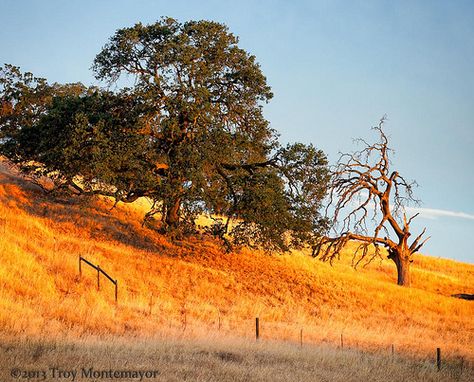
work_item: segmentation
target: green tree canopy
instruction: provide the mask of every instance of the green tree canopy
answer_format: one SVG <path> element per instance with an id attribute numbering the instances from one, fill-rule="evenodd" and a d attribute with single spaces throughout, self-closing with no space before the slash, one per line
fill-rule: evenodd
<path id="1" fill-rule="evenodd" d="M 206 21 L 181 23 L 167 17 L 151 25 L 138 25 L 118 30 L 95 58 L 93 69 L 97 78 L 111 84 L 121 84 L 120 76 L 134 85 L 115 92 L 76 85 L 49 85 L 43 80 L 31 81 L 8 102 L 15 104 L 25 94 L 36 94 L 44 87 L 48 95 L 44 110 L 29 123 L 19 122 L 11 129 L 12 116 L 5 112 L 0 126 L 3 133 L 2 152 L 24 164 L 34 162 L 43 166 L 46 172 L 60 174 L 61 183 L 82 192 L 113 194 L 118 201 L 131 201 L 140 196 L 150 197 L 155 204 L 148 217 L 160 211 L 164 229 L 180 230 L 193 224 L 197 215 L 204 212 L 222 217 L 211 230 L 230 243 L 264 246 L 269 249 L 286 249 L 313 241 L 325 224 L 318 211 L 328 183 L 327 163 L 324 153 L 310 145 L 294 144 L 281 147 L 277 135 L 262 114 L 262 105 L 271 99 L 272 93 L 254 57 L 238 47 L 238 39 L 222 24 Z M 13 84 L 22 85 L 23 77 L 17 72 Z M 18 108 L 18 116 L 28 115 Z M 10 92 L 3 88 L 2 98 Z"/>
<path id="2" fill-rule="evenodd" d="M 23 74 L 17 67 L 7 65 L 0 70 L 0 86 L 3 107 L 0 112 L 0 152 L 19 165 L 26 172 L 36 178 L 45 176 L 53 180 L 57 189 L 68 190 L 83 193 L 94 193 L 114 196 L 117 200 L 132 201 L 147 194 L 157 183 L 156 177 L 151 170 L 150 159 L 153 155 L 147 137 L 139 133 L 141 122 L 141 110 L 138 100 L 125 91 L 116 94 L 96 88 L 86 88 L 83 84 L 49 85 L 45 79 L 36 78 L 30 73 Z"/>
<path id="3" fill-rule="evenodd" d="M 204 200 L 209 189 L 221 188 L 222 177 L 216 177 L 217 165 L 228 161 L 235 166 L 266 161 L 269 154 L 276 146 L 276 135 L 263 117 L 261 103 L 273 97 L 255 58 L 237 46 L 238 40 L 222 24 L 204 21 L 181 23 L 168 18 L 147 27 L 137 23 L 134 27 L 119 29 L 95 59 L 93 67 L 97 78 L 111 82 L 117 81 L 123 74 L 131 75 L 134 82 L 134 92 L 149 108 L 147 123 L 149 135 L 154 141 L 162 162 L 167 168 L 167 176 L 161 184 L 165 203 L 165 222 L 170 226 L 178 225 L 181 206 L 185 200 L 190 208 L 192 199 Z"/>

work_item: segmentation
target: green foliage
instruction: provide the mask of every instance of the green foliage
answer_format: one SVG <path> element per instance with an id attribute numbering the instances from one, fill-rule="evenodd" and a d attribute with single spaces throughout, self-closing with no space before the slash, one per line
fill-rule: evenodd
<path id="1" fill-rule="evenodd" d="M 264 160 L 275 146 L 276 136 L 263 117 L 260 102 L 269 100 L 273 96 L 255 59 L 237 46 L 237 38 L 228 32 L 224 25 L 206 21 L 179 23 L 169 17 L 147 27 L 137 23 L 134 27 L 119 29 L 95 59 L 93 67 L 97 77 L 110 82 L 117 81 L 122 74 L 132 75 L 135 83 L 133 91 L 149 108 L 147 118 L 149 133 L 154 141 L 157 154 L 168 167 L 167 176 L 162 180 L 161 193 L 164 197 L 165 223 L 171 226 L 177 226 L 179 218 L 175 206 L 180 200 L 185 201 L 183 205 L 192 217 L 203 208 L 211 209 L 207 193 L 221 186 L 223 180 L 216 177 L 216 165 L 230 159 L 236 163 Z"/>
<path id="2" fill-rule="evenodd" d="M 63 176 L 66 184 L 78 187 L 85 191 L 113 195 L 119 200 L 134 200 L 138 197 L 146 195 L 157 185 L 156 177 L 152 174 L 153 166 L 151 160 L 153 156 L 151 148 L 146 137 L 140 133 L 141 122 L 140 109 L 133 97 L 125 93 L 117 95 L 95 89 L 89 89 L 79 96 L 60 96 L 54 98 L 48 114 L 42 118 L 33 130 L 40 138 L 37 160 L 46 165 L 48 169 L 59 170 Z"/>
<path id="3" fill-rule="evenodd" d="M 273 96 L 255 58 L 238 47 L 238 39 L 222 24 L 206 21 L 181 23 L 167 17 L 154 24 L 145 26 L 141 24 L 118 30 L 96 57 L 93 66 L 96 77 L 111 84 L 118 81 L 124 74 L 134 85 L 114 93 L 96 88 L 86 88 L 80 84 L 64 85 L 51 85 L 28 74 L 22 75 L 16 67 L 6 67 L 0 79 L 2 102 L 0 151 L 17 163 L 35 167 L 36 171 L 55 177 L 58 186 L 71 188 L 78 192 L 97 193 L 115 196 L 117 201 L 132 201 L 141 196 L 149 196 L 154 202 L 154 207 L 147 215 L 147 219 L 160 211 L 164 229 L 185 231 L 193 227 L 196 216 L 203 213 L 221 216 L 209 230 L 228 243 L 262 246 L 271 250 L 284 250 L 312 243 L 325 225 L 318 212 L 329 179 L 325 155 L 311 145 L 297 144 L 281 147 L 277 135 L 263 116 L 262 105 Z"/>
<path id="4" fill-rule="evenodd" d="M 80 84 L 64 85 L 48 85 L 45 80 L 34 80 L 30 74 L 22 75 L 17 68 L 9 67 L 5 71 L 14 69 L 17 82 L 9 80 L 14 86 L 3 87 L 2 100 L 8 100 L 12 107 L 2 115 L 0 152 L 14 162 L 20 165 L 22 169 L 32 175 L 49 177 L 55 181 L 57 187 L 64 189 L 72 187 L 72 191 L 98 193 L 115 196 L 118 200 L 127 199 L 131 200 L 144 195 L 156 186 L 157 180 L 150 160 L 154 157 L 146 136 L 139 134 L 141 115 L 141 110 L 136 100 L 125 92 L 115 94 L 94 88 L 86 88 Z"/>

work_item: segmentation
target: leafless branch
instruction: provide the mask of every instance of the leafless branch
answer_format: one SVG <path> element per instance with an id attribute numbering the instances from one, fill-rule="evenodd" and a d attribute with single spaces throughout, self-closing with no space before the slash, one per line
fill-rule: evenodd
<path id="1" fill-rule="evenodd" d="M 387 117 L 383 117 L 374 129 L 379 135 L 378 143 L 370 144 L 361 138 L 356 141 L 363 146 L 361 150 L 350 153 L 342 153 L 337 163 L 332 170 L 332 177 L 329 196 L 329 205 L 325 211 L 329 212 L 331 206 L 334 237 L 323 237 L 313 249 L 313 255 L 331 262 L 340 256 L 341 251 L 349 241 L 355 241 L 359 243 L 353 257 L 353 265 L 356 266 L 363 261 L 368 262 L 381 255 L 379 246 L 385 247 L 391 256 L 401 261 L 420 249 L 428 239 L 422 241 L 425 230 L 408 246 L 408 239 L 411 235 L 410 224 L 419 215 L 418 213 L 408 218 L 405 213 L 405 206 L 420 203 L 414 196 L 413 191 L 418 184 L 414 181 L 408 181 L 396 171 L 392 170 L 390 157 L 393 151 L 389 146 L 389 140 L 382 128 Z M 375 228 L 371 232 L 367 227 L 367 220 L 371 220 Z M 395 234 L 396 241 L 389 239 L 390 233 Z M 385 236 L 381 237 L 383 232 Z"/>

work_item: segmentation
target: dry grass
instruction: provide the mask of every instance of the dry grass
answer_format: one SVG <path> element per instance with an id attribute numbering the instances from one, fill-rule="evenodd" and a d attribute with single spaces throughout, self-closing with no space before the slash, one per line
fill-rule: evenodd
<path id="1" fill-rule="evenodd" d="M 304 330 L 305 343 L 336 345 L 342 332 L 346 346 L 371 351 L 389 349 L 393 343 L 398 352 L 421 359 L 433 356 L 436 347 L 442 347 L 444 356 L 453 359 L 463 356 L 467 362 L 474 362 L 474 302 L 449 297 L 456 293 L 474 293 L 474 265 L 420 256 L 413 263 L 413 287 L 408 289 L 395 286 L 395 268 L 389 261 L 375 262 L 357 272 L 351 268 L 349 254 L 333 266 L 315 260 L 303 253 L 273 255 L 247 250 L 226 254 L 206 236 L 172 243 L 151 229 L 140 227 L 146 200 L 131 206 L 121 206 L 111 211 L 112 203 L 104 198 L 91 203 L 81 198 L 54 201 L 4 167 L 0 172 L 0 329 L 4 340 L 15 338 L 46 338 L 59 341 L 79 341 L 90 336 L 147 338 L 158 333 L 167 337 L 180 333 L 188 337 L 235 336 L 246 339 L 253 337 L 254 317 L 260 316 L 263 340 L 298 341 L 300 329 Z M 95 272 L 84 265 L 82 280 L 78 275 L 78 258 L 79 254 L 99 265 L 119 281 L 119 304 L 114 305 L 113 286 L 102 279 L 103 288 L 97 292 Z M 79 346 L 78 353 L 90 351 Z"/>
<path id="2" fill-rule="evenodd" d="M 55 380 L 51 367 L 67 372 L 76 372 L 75 381 L 89 381 L 87 371 L 91 369 L 101 373 L 129 371 L 156 372 L 151 378 L 143 378 L 143 381 L 273 381 L 388 381 L 471 381 L 474 376 L 473 370 L 463 366 L 460 360 L 452 361 L 443 365 L 439 373 L 431 360 L 420 361 L 402 357 L 365 353 L 354 349 L 341 351 L 327 346 L 306 346 L 302 348 L 286 343 L 258 343 L 247 341 L 222 339 L 188 341 L 163 339 L 150 341 L 122 339 L 116 337 L 107 341 L 83 340 L 72 342 L 44 342 L 12 343 L 4 344 L 0 350 L 0 364 L 9 366 L 0 369 L 0 380 L 10 380 L 11 370 L 44 372 L 48 380 Z M 110 377 L 95 380 L 116 380 Z"/>

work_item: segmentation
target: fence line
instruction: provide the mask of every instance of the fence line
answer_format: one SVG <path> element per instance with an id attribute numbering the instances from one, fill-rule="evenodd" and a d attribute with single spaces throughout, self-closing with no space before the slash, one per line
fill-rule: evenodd
<path id="1" fill-rule="evenodd" d="M 442 370 L 441 348 L 437 347 L 436 350 L 436 368 L 438 372 Z M 260 326 L 261 322 L 259 317 L 255 317 L 255 335 L 257 342 L 260 340 Z M 299 335 L 299 343 L 301 349 L 303 346 L 303 328 L 300 328 Z M 340 349 L 344 349 L 344 343 L 343 332 L 340 335 Z M 395 345 L 391 343 L 391 355 L 393 360 L 395 354 Z M 464 357 L 460 357 L 460 365 L 461 373 L 464 366 Z M 362 351 L 364 349 L 359 349 Z M 220 321 L 220 315 L 219 318 Z"/>
<path id="2" fill-rule="evenodd" d="M 114 279 L 99 266 L 94 264 L 81 256 L 79 256 L 79 273 L 82 278 L 82 267 L 81 263 L 84 262 L 85 263 L 97 271 L 97 287 L 100 291 L 100 274 L 102 273 L 115 287 L 115 301 L 117 304 L 118 298 L 118 280 Z M 441 348 L 437 347 L 436 350 L 436 363 L 437 371 L 441 371 L 442 366 L 441 363 Z M 255 317 L 255 337 L 258 342 L 260 339 L 260 321 L 259 317 Z M 187 324 L 186 311 L 185 307 L 182 307 L 181 312 L 182 317 L 184 312 L 184 327 L 183 332 L 186 328 Z M 222 329 L 221 328 L 221 313 L 219 308 L 218 311 L 218 330 Z M 300 347 L 303 347 L 303 327 L 300 330 Z M 343 349 L 344 345 L 343 332 L 340 335 L 340 348 Z M 149 315 L 153 314 L 152 313 L 152 309 L 153 293 L 150 299 Z M 391 344 L 391 354 L 393 359 L 395 353 L 395 348 L 394 344 Z M 461 361 L 461 370 L 464 365 L 464 359 L 462 356 Z"/>
<path id="3" fill-rule="evenodd" d="M 81 278 L 82 276 L 82 268 L 81 263 L 83 262 L 85 263 L 96 270 L 97 270 L 97 287 L 99 291 L 100 289 L 100 274 L 102 273 L 115 287 L 115 301 L 117 304 L 118 300 L 118 280 L 114 279 L 108 274 L 98 265 L 96 265 L 92 263 L 86 259 L 81 256 L 79 256 L 79 274 Z"/>

